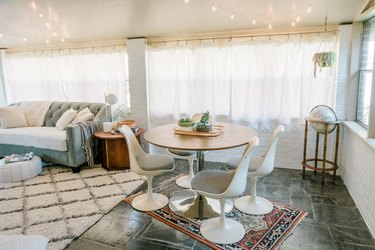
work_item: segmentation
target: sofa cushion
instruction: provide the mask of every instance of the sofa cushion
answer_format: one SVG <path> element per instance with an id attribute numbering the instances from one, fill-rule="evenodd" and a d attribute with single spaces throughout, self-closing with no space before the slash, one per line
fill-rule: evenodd
<path id="1" fill-rule="evenodd" d="M 66 131 L 62 131 L 54 127 L 21 127 L 23 128 L 0 129 L 0 144 L 7 144 L 32 147 L 62 151 L 67 151 L 67 144 Z"/>
<path id="2" fill-rule="evenodd" d="M 27 126 L 42 126 L 44 122 L 45 115 L 52 103 L 52 101 L 24 101 L 26 102 L 21 102 L 19 106 L 24 112 L 27 122 Z"/>
<path id="3" fill-rule="evenodd" d="M 21 109 L 17 106 L 12 106 L 8 107 L 0 107 L 0 127 L 3 128 L 12 128 L 23 127 L 27 126 L 27 123 L 25 115 L 22 109 Z"/>
<path id="4" fill-rule="evenodd" d="M 92 120 L 94 118 L 94 114 L 88 109 L 90 108 L 86 108 L 82 110 L 81 110 L 73 120 L 71 123 L 71 124 L 75 124 L 79 122 L 86 122 L 84 121 Z"/>
<path id="5" fill-rule="evenodd" d="M 56 123 L 56 128 L 58 128 L 60 130 L 64 130 L 73 120 L 76 116 L 77 115 L 77 111 L 70 108 L 70 109 L 63 113 L 63 114 L 60 118 Z"/>

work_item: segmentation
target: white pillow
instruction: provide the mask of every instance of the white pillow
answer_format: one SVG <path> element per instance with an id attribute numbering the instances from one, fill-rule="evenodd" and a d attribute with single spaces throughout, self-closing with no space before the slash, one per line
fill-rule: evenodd
<path id="1" fill-rule="evenodd" d="M 26 127 L 27 123 L 25 115 L 23 111 L 17 106 L 12 106 L 8 107 L 0 107 L 0 124 L 1 128 L 9 128 Z"/>
<path id="2" fill-rule="evenodd" d="M 79 122 L 84 122 L 90 120 L 92 120 L 94 118 L 94 114 L 89 110 L 90 109 L 86 107 L 85 109 L 81 110 L 73 120 L 71 123 L 71 124 L 75 124 Z"/>
<path id="3" fill-rule="evenodd" d="M 60 118 L 56 123 L 55 127 L 59 129 L 60 130 L 64 130 L 72 121 L 76 116 L 77 115 L 77 111 L 76 111 L 71 108 L 70 109 L 63 113 L 63 114 Z"/>
<path id="4" fill-rule="evenodd" d="M 0 235 L 0 249 L 9 250 L 45 250 L 49 241 L 49 239 L 43 236 L 39 235 Z"/>

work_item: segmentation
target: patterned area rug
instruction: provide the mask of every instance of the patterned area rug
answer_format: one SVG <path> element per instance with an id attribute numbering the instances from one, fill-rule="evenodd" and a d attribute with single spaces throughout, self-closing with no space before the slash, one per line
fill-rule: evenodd
<path id="1" fill-rule="evenodd" d="M 144 179 L 131 171 L 121 171 L 109 172 L 102 168 L 84 169 L 78 174 L 73 174 L 70 168 L 55 167 L 50 167 L 44 168 L 42 174 L 36 177 L 26 181 L 17 183 L 0 183 L 0 234 L 6 235 L 13 234 L 31 234 L 44 235 L 50 239 L 47 249 L 62 249 L 66 246 L 75 238 L 79 236 L 100 219 L 126 197 L 144 183 Z"/>
<path id="2" fill-rule="evenodd" d="M 227 214 L 227 218 L 231 218 L 240 222 L 245 228 L 246 232 L 245 236 L 241 241 L 234 244 L 223 245 L 213 243 L 205 239 L 200 233 L 201 220 L 190 219 L 176 214 L 167 206 L 162 209 L 152 212 L 146 212 L 150 215 L 164 223 L 178 230 L 203 243 L 214 249 L 276 249 L 285 240 L 307 214 L 307 212 L 299 210 L 279 204 L 274 203 L 274 208 L 272 212 L 266 215 L 257 216 L 255 215 L 248 215 L 241 212 L 234 208 L 232 211 Z M 154 188 L 155 192 L 163 193 L 169 197 L 174 191 L 183 190 L 174 183 L 176 178 L 170 179 L 160 184 Z M 141 192 L 125 199 L 126 202 L 130 203 L 137 196 L 143 192 Z"/>

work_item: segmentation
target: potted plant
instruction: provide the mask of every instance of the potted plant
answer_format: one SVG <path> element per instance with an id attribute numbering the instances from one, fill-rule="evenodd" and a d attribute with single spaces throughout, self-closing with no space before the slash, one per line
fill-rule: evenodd
<path id="1" fill-rule="evenodd" d="M 195 128 L 197 132 L 208 132 L 212 131 L 212 124 L 209 123 L 209 111 L 206 111 L 201 118 L 201 120 L 197 123 Z"/>
<path id="2" fill-rule="evenodd" d="M 323 68 L 324 67 L 332 67 L 336 60 L 336 54 L 332 51 L 328 51 L 330 52 L 323 52 L 315 53 L 313 57 L 314 67 L 314 76 L 316 79 L 316 73 L 317 67 Z"/>

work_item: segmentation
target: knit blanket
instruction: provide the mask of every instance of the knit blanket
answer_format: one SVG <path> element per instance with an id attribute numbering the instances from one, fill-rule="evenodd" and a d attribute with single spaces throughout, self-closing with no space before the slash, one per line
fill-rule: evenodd
<path id="1" fill-rule="evenodd" d="M 95 132 L 99 130 L 99 121 L 95 120 L 94 121 L 90 121 L 80 122 L 76 124 L 81 127 L 81 133 L 82 143 L 83 141 L 82 147 L 85 152 L 86 156 L 86 161 L 90 167 L 94 167 L 94 159 L 97 154 L 98 150 L 97 149 L 97 144 L 96 140 L 93 139 Z"/>

